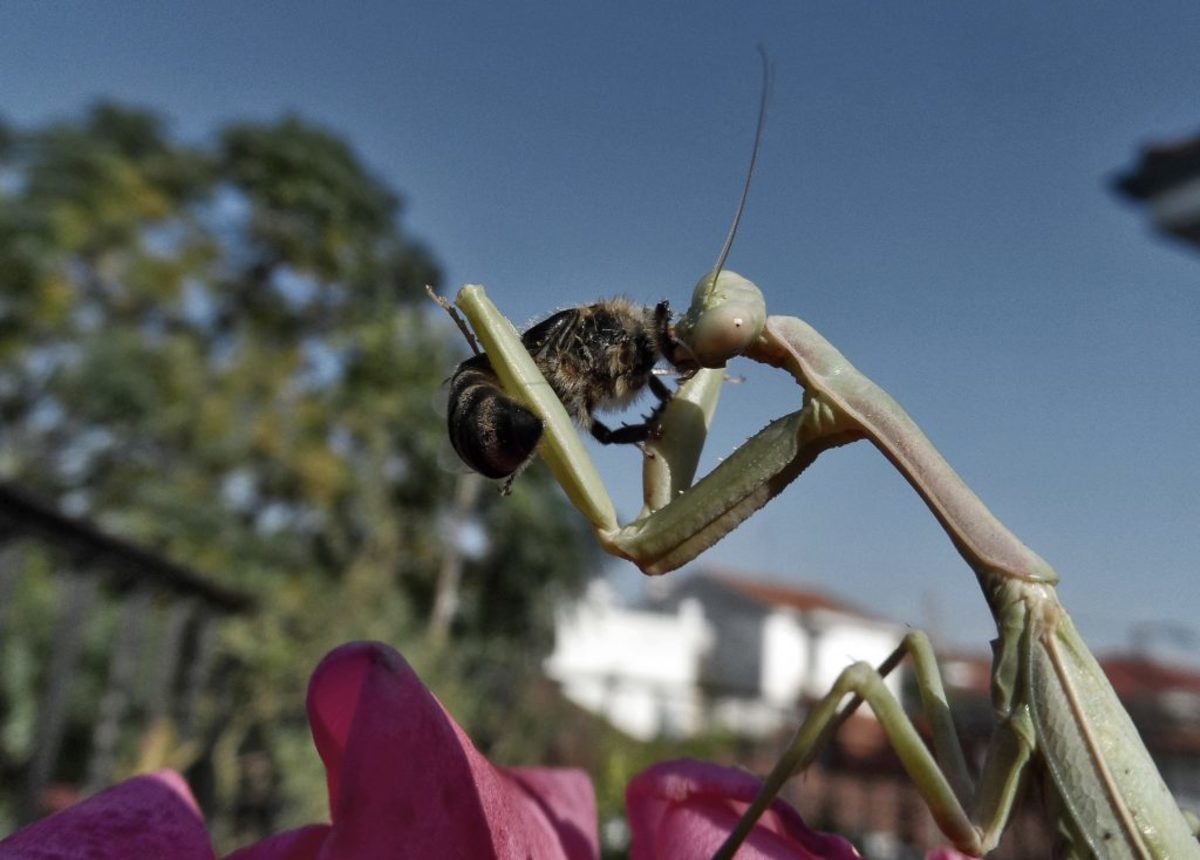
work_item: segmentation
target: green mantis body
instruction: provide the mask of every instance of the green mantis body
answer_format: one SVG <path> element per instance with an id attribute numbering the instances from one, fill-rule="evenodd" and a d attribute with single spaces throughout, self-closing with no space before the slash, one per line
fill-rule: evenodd
<path id="1" fill-rule="evenodd" d="M 978 782 L 972 787 L 927 638 L 913 633 L 882 668 L 856 663 L 843 673 L 832 692 L 809 712 L 795 739 L 723 851 L 728 857 L 787 778 L 808 763 L 846 714 L 864 700 L 870 704 L 945 835 L 962 851 L 983 856 L 997 844 L 1032 764 L 1043 766 L 1069 856 L 1152 858 L 1200 857 L 1200 844 L 1175 803 L 1123 707 L 1057 598 L 1055 571 L 1002 525 L 958 476 L 894 399 L 855 369 L 827 340 L 800 319 L 766 315 L 760 292 L 749 282 L 725 270 L 703 278 L 676 334 L 706 368 L 720 368 L 736 354 L 788 371 L 804 391 L 801 409 L 768 425 L 692 487 L 691 483 L 724 371 L 708 369 L 691 376 L 664 412 L 660 437 L 647 445 L 644 477 L 646 505 L 636 522 L 621 528 L 604 487 L 566 414 L 523 349 L 515 331 L 477 286 L 464 288 L 457 300 L 487 352 L 506 390 L 538 412 L 547 426 L 541 450 L 570 498 L 591 522 L 603 547 L 652 574 L 667 572 L 696 557 L 774 497 L 825 450 L 865 438 L 874 444 L 921 495 L 979 581 L 998 627 L 991 685 L 997 726 Z M 912 657 L 933 735 L 932 754 L 881 679 L 906 653 Z"/>

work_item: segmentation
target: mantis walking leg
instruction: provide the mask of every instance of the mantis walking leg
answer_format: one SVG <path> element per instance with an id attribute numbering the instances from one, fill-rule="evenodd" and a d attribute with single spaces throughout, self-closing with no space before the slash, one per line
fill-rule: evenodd
<path id="1" fill-rule="evenodd" d="M 978 856 L 995 846 L 1011 813 L 1032 747 L 1010 725 L 1001 725 L 991 747 L 997 754 L 990 756 L 977 794 L 972 791 L 963 752 L 958 742 L 931 644 L 923 632 L 910 633 L 892 655 L 876 669 L 865 663 L 855 663 L 842 672 L 830 692 L 812 707 L 787 749 L 765 781 L 762 791 L 714 858 L 730 859 L 762 813 L 790 777 L 811 764 L 838 726 L 864 701 L 869 704 L 944 835 L 960 850 Z M 929 751 L 903 708 L 883 682 L 906 655 L 912 657 L 924 712 L 932 727 L 934 753 Z M 839 710 L 839 704 L 850 694 L 853 700 Z M 986 822 L 977 828 L 973 821 Z"/>

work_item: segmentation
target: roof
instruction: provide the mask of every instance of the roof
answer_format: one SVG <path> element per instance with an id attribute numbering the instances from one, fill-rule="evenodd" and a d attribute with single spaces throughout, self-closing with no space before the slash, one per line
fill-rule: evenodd
<path id="1" fill-rule="evenodd" d="M 1100 659 L 1101 665 L 1120 698 L 1127 701 L 1145 697 L 1150 697 L 1173 691 L 1184 691 L 1200 695 L 1200 673 L 1186 668 L 1159 663 L 1141 655 L 1122 655 Z"/>
<path id="2" fill-rule="evenodd" d="M 880 617 L 825 593 L 808 588 L 762 580 L 756 580 L 728 572 L 706 572 L 696 574 L 700 578 L 713 582 L 761 605 L 768 608 L 784 608 L 800 611 L 826 610 L 878 621 Z"/>
<path id="3" fill-rule="evenodd" d="M 1173 692 L 1185 692 L 1200 695 L 1200 671 L 1156 661 L 1146 656 L 1134 654 L 1121 654 L 1097 659 L 1118 696 L 1124 702 L 1149 699 Z M 989 695 L 992 658 L 982 654 L 951 653 L 939 653 L 938 660 L 943 667 L 952 666 L 953 677 L 946 677 L 949 685 L 981 695 Z"/>
<path id="4" fill-rule="evenodd" d="M 254 601 L 250 595 L 220 585 L 191 569 L 131 542 L 103 530 L 85 519 L 66 516 L 49 504 L 40 500 L 11 484 L 0 482 L 0 530 L 36 535 L 53 546 L 66 549 L 91 564 L 106 566 L 126 578 L 136 578 L 188 596 L 198 597 L 226 611 L 239 612 L 253 609 Z"/>

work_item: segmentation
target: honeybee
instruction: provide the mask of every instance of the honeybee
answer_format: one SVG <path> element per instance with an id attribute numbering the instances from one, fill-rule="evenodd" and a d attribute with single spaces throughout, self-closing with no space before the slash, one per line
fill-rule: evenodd
<path id="1" fill-rule="evenodd" d="M 522 333 L 521 341 L 570 416 L 603 444 L 641 443 L 652 435 L 658 413 L 671 396 L 670 390 L 653 372 L 662 359 L 675 366 L 684 362 L 682 347 L 673 336 L 668 302 L 649 307 L 618 298 L 560 311 Z M 450 381 L 448 428 L 452 446 L 467 465 L 487 478 L 502 479 L 516 476 L 532 458 L 543 432 L 542 419 L 504 392 L 485 352 L 463 361 Z M 594 416 L 597 411 L 622 408 L 631 402 L 647 387 L 660 401 L 645 421 L 612 429 Z"/>

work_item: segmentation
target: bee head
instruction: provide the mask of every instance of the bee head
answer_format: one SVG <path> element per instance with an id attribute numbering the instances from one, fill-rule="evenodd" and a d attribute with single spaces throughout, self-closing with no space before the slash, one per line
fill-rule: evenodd
<path id="1" fill-rule="evenodd" d="M 662 301 L 655 306 L 651 312 L 652 318 L 651 328 L 658 353 L 674 368 L 688 374 L 699 367 L 691 352 L 675 335 L 668 301 Z"/>

